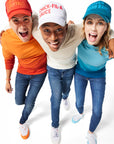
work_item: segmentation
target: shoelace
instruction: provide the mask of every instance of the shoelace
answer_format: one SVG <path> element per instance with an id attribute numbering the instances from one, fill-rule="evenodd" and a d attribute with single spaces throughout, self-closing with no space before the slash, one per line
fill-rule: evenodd
<path id="1" fill-rule="evenodd" d="M 27 126 L 23 126 L 22 125 L 21 130 L 22 135 L 25 135 L 27 131 L 28 127 L 27 129 Z"/>

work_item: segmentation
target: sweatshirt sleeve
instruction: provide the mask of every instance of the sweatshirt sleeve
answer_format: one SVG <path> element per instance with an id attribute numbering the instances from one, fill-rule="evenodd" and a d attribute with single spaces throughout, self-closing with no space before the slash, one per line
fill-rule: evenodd
<path id="1" fill-rule="evenodd" d="M 15 61 L 15 57 L 11 58 L 13 59 L 4 59 L 5 61 L 5 66 L 7 70 L 13 69 Z"/>
<path id="2" fill-rule="evenodd" d="M 110 33 L 110 37 L 109 40 L 114 38 L 114 30 L 111 29 L 109 35 Z"/>
<path id="3" fill-rule="evenodd" d="M 7 43 L 5 37 L 4 39 L 4 34 L 1 39 L 2 51 L 5 63 L 6 70 L 7 69 L 13 69 L 15 61 L 15 56 L 9 51 L 8 50 L 9 47 L 10 49 L 10 45 L 8 48 Z"/>

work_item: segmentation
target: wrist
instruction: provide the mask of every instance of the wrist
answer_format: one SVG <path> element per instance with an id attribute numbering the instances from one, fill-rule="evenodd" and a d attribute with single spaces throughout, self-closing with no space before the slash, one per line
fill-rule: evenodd
<path id="1" fill-rule="evenodd" d="M 11 82 L 9 81 L 12 79 L 8 78 L 6 80 L 7 82 Z"/>

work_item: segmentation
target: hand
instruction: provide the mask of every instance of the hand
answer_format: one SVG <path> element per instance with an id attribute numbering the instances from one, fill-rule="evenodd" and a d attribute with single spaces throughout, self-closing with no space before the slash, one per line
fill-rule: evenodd
<path id="1" fill-rule="evenodd" d="M 75 24 L 74 22 L 70 20 L 68 23 L 68 25 Z"/>
<path id="2" fill-rule="evenodd" d="M 109 59 L 112 58 L 114 58 L 114 55 L 111 49 L 108 50 L 109 55 Z"/>
<path id="3" fill-rule="evenodd" d="M 6 85 L 5 88 L 8 93 L 12 93 L 13 90 L 11 85 L 9 81 L 6 81 Z"/>
<path id="4" fill-rule="evenodd" d="M 114 39 L 111 39 L 109 42 L 109 58 L 114 58 Z"/>

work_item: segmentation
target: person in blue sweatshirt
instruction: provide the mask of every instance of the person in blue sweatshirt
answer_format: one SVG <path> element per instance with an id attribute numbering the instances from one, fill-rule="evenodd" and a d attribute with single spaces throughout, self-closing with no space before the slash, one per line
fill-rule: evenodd
<path id="1" fill-rule="evenodd" d="M 72 122 L 75 123 L 79 121 L 84 115 L 84 105 L 85 93 L 88 82 L 90 82 L 90 85 L 92 93 L 92 114 L 90 122 L 89 130 L 87 134 L 87 144 L 97 144 L 97 139 L 95 134 L 95 130 L 97 127 L 101 119 L 102 113 L 102 107 L 104 99 L 105 92 L 106 76 L 105 71 L 106 73 L 106 63 L 110 58 L 109 59 L 108 43 L 110 39 L 109 34 L 111 18 L 111 9 L 110 5 L 102 1 L 98 1 L 89 5 L 83 18 L 83 30 L 85 37 L 85 38 L 78 47 L 77 65 L 76 66 L 75 73 L 75 77 L 74 79 L 75 83 L 76 103 L 77 114 L 72 117 Z"/>

